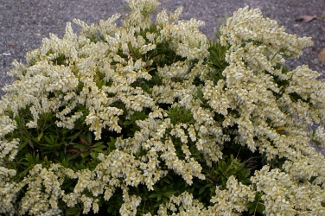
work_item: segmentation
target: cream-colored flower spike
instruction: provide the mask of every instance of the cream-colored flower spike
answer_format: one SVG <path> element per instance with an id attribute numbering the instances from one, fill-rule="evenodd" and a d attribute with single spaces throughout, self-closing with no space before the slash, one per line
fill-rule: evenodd
<path id="1" fill-rule="evenodd" d="M 116 215 L 153 215 L 146 209 L 155 208 L 154 215 L 241 215 L 257 208 L 253 205 L 258 197 L 265 215 L 325 215 L 325 161 L 323 156 L 310 145 L 311 140 L 324 146 L 325 100 L 325 84 L 317 80 L 318 73 L 303 65 L 290 71 L 283 66 L 286 58 L 295 58 L 302 54 L 302 49 L 312 44 L 311 39 L 288 34 L 274 21 L 263 17 L 260 10 L 246 7 L 235 12 L 220 29 L 219 51 L 224 49 L 222 67 L 216 67 L 211 50 L 212 44 L 199 29 L 205 22 L 194 19 L 179 20 L 182 7 L 170 14 L 164 9 L 153 17 L 159 2 L 155 0 L 126 0 L 130 10 L 119 27 L 115 22 L 121 15 L 117 14 L 105 21 L 89 25 L 78 19 L 73 21 L 81 27 L 80 35 L 75 34 L 69 22 L 66 27 L 66 33 L 62 39 L 52 34 L 44 40 L 42 46 L 26 55 L 27 65 L 16 62 L 9 74 L 16 78 L 14 82 L 3 89 L 7 92 L 0 101 L 0 214 L 11 215 L 59 215 L 71 210 L 82 209 L 79 213 L 100 212 L 102 205 L 109 203 L 105 208 L 117 208 Z M 240 164 L 249 166 L 255 159 L 261 164 L 232 172 L 238 165 L 234 159 L 224 170 L 233 148 L 256 155 Z M 49 128 L 61 132 L 64 139 L 63 148 L 56 149 L 62 137 L 54 138 L 47 134 Z M 321 125 L 310 137 L 307 129 L 312 122 Z M 49 144 L 49 139 L 53 148 L 50 156 L 41 147 Z M 245 178 L 241 172 L 249 169 L 250 173 Z M 75 161 L 84 160 L 85 168 Z M 103 144 L 105 149 L 95 148 Z M 92 169 L 86 166 L 95 163 Z M 40 132 L 39 127 L 48 128 Z M 72 139 L 68 131 L 73 131 Z M 25 138 L 24 134 L 34 134 Z"/>

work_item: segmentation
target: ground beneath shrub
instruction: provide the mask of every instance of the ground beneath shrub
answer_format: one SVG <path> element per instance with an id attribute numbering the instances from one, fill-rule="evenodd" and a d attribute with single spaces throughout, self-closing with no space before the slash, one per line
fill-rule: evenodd
<path id="1" fill-rule="evenodd" d="M 94 1 L 84 0 L 33 0 L 32 3 L 28 0 L 21 0 L 17 1 L 9 0 L 2 0 L 0 6 L 0 88 L 12 81 L 6 74 L 10 69 L 12 61 L 16 59 L 23 62 L 25 53 L 40 46 L 44 37 L 48 37 L 50 32 L 62 37 L 64 33 L 66 22 L 72 21 L 73 18 L 78 18 L 89 24 L 94 22 L 97 23 L 101 19 L 106 19 L 116 13 L 125 13 L 122 6 L 126 4 L 123 0 L 98 0 Z M 303 56 L 298 59 L 291 60 L 287 62 L 290 67 L 295 67 L 302 64 L 308 64 L 310 68 L 317 71 L 321 74 L 320 79 L 325 81 L 325 65 L 318 60 L 318 54 L 325 46 L 325 1 L 321 0 L 270 0 L 266 1 L 250 0 L 213 0 L 160 0 L 161 6 L 173 11 L 180 6 L 185 6 L 181 18 L 184 19 L 189 19 L 193 17 L 205 21 L 206 25 L 201 29 L 209 38 L 213 38 L 215 30 L 217 29 L 225 18 L 231 16 L 233 12 L 248 5 L 253 8 L 260 8 L 265 16 L 275 20 L 281 25 L 285 27 L 288 33 L 312 37 L 314 44 L 312 47 L 305 49 Z M 317 18 L 309 22 L 299 22 L 299 19 L 307 15 Z M 0 89 L 0 96 L 4 94 Z M 325 156 L 325 148 L 323 152 Z"/>

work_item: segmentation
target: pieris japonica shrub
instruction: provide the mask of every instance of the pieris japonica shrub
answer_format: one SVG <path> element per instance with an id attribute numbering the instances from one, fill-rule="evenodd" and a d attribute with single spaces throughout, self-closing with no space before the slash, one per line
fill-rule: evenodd
<path id="1" fill-rule="evenodd" d="M 295 58 L 301 55 L 303 48 L 312 45 L 311 39 L 288 34 L 272 20 L 263 17 L 260 10 L 244 8 L 234 13 L 220 29 L 217 39 L 210 41 L 199 29 L 204 23 L 196 19 L 180 20 L 181 7 L 171 14 L 164 10 L 157 13 L 156 8 L 159 3 L 155 0 L 128 0 L 129 12 L 123 19 L 122 24 L 116 25 L 119 14 L 97 24 L 88 25 L 80 20 L 73 20 L 82 28 L 79 34 L 74 33 L 69 22 L 62 40 L 54 35 L 44 39 L 42 47 L 26 54 L 26 64 L 15 62 L 9 74 L 15 77 L 15 82 L 3 88 L 6 92 L 0 103 L 0 214 L 5 215 L 73 215 L 100 213 L 109 215 L 325 215 L 325 157 L 311 147 L 311 142 L 324 145 L 325 99 L 325 84 L 317 80 L 318 73 L 305 66 L 289 69 L 284 66 L 286 58 Z M 310 134 L 307 127 L 312 124 L 319 124 L 319 128 Z"/>

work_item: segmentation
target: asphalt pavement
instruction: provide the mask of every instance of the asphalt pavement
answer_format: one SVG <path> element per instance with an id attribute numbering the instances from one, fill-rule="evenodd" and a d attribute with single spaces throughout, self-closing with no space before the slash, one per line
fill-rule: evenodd
<path id="1" fill-rule="evenodd" d="M 6 84 L 10 84 L 11 80 L 7 73 L 12 67 L 12 61 L 15 59 L 23 63 L 26 52 L 40 47 L 43 38 L 49 36 L 50 32 L 62 37 L 64 34 L 66 22 L 71 22 L 75 17 L 89 23 L 97 23 L 101 19 L 106 19 L 116 13 L 126 13 L 122 6 L 127 3 L 122 0 L 22 0 L 0 0 L 0 89 Z M 231 16 L 233 12 L 242 7 L 249 6 L 253 8 L 260 8 L 265 16 L 277 21 L 280 25 L 285 27 L 288 33 L 296 34 L 300 36 L 309 36 L 313 38 L 314 42 L 314 46 L 306 49 L 304 55 L 300 58 L 288 62 L 288 65 L 294 67 L 303 64 L 308 64 L 310 68 L 319 72 L 322 74 L 321 79 L 323 79 L 325 66 L 318 60 L 317 56 L 320 51 L 325 45 L 325 0 L 217 0 L 161 0 L 161 7 L 167 8 L 170 11 L 174 11 L 180 6 L 184 7 L 181 19 L 189 19 L 193 17 L 205 21 L 206 25 L 201 29 L 209 38 L 213 38 L 215 30 L 219 27 L 224 17 Z M 316 19 L 310 22 L 297 22 L 296 20 L 306 15 L 316 16 Z M 4 93 L 0 90 L 0 96 Z"/>

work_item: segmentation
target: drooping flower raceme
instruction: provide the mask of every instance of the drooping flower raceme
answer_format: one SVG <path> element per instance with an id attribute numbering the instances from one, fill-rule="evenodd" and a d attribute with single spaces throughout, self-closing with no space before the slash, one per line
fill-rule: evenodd
<path id="1" fill-rule="evenodd" d="M 213 65 L 212 44 L 199 29 L 204 23 L 193 18 L 187 21 L 179 19 L 182 7 L 168 15 L 165 9 L 157 14 L 153 23 L 152 14 L 160 3 L 154 0 L 127 0 L 130 10 L 119 27 L 115 22 L 121 16 L 117 14 L 105 21 L 101 20 L 98 25 L 88 25 L 79 19 L 73 21 L 82 27 L 79 35 L 75 34 L 68 22 L 65 36 L 61 39 L 51 33 L 39 49 L 30 52 L 26 55 L 27 65 L 16 62 L 10 73 L 17 79 L 5 88 L 6 93 L 0 102 L 0 213 L 6 214 L 57 215 L 82 208 L 84 215 L 92 210 L 97 214 L 101 207 L 112 209 L 117 207 L 120 215 L 169 215 L 240 215 L 251 211 L 256 198 L 260 195 L 265 214 L 305 214 L 322 215 L 325 210 L 325 178 L 324 157 L 310 146 L 311 137 L 307 133 L 308 124 L 317 123 L 323 126 L 325 118 L 324 83 L 317 81 L 318 73 L 302 66 L 290 71 L 283 66 L 285 59 L 299 57 L 304 47 L 311 45 L 311 38 L 301 38 L 288 34 L 274 21 L 263 18 L 259 10 L 244 8 L 234 13 L 220 30 L 219 49 L 226 49 L 223 58 L 224 66 L 221 70 Z M 249 177 L 223 169 L 224 163 L 233 148 L 255 154 L 261 167 L 253 167 Z M 65 139 L 62 146 L 58 147 L 60 139 L 46 134 L 58 130 Z M 319 128 L 314 139 L 323 143 L 323 131 Z M 85 166 L 73 162 L 79 158 L 85 162 Z M 53 147 L 52 152 L 44 151 L 48 146 Z M 24 137 L 29 132 L 38 135 Z M 236 167 L 232 161 L 228 169 Z M 104 145 L 104 149 L 97 148 Z"/>

